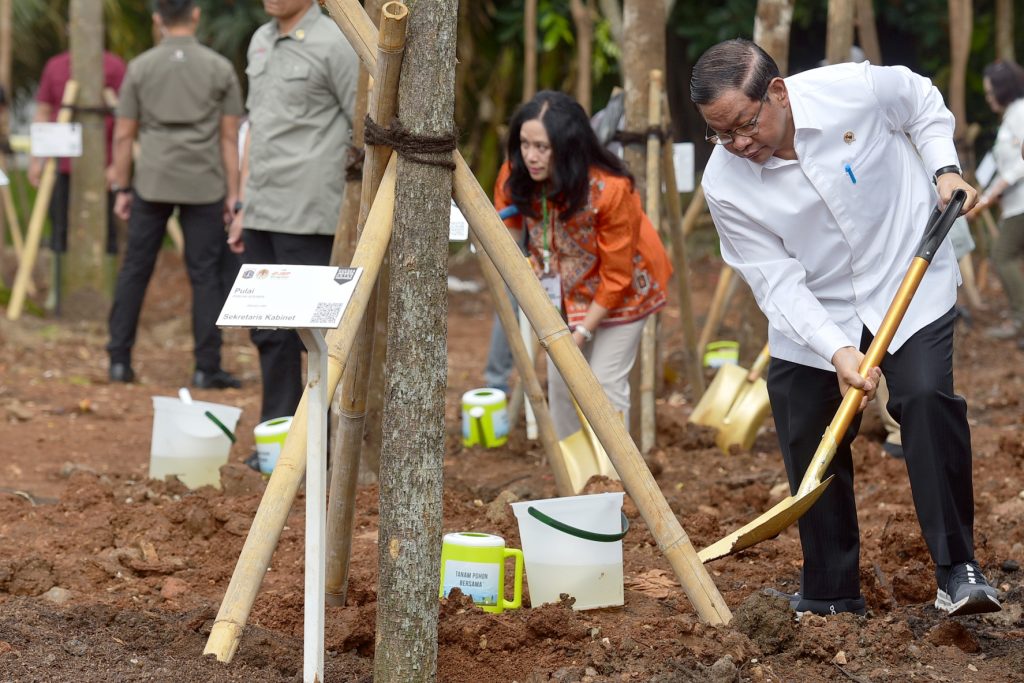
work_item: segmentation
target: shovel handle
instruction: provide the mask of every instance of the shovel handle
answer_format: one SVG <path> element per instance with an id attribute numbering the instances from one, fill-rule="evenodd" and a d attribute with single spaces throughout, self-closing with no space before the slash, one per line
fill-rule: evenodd
<path id="1" fill-rule="evenodd" d="M 747 382 L 752 383 L 759 379 L 768 363 L 770 359 L 770 354 L 769 345 L 766 343 L 758 355 L 747 376 Z"/>
<path id="2" fill-rule="evenodd" d="M 858 371 L 865 378 L 871 368 L 879 366 L 935 253 L 959 214 L 966 200 L 966 193 L 962 190 L 957 190 L 942 213 L 936 208 L 930 216 L 917 253 L 911 263 L 890 306 L 865 354 Z M 851 387 L 847 391 L 835 416 L 824 434 L 798 489 L 798 495 L 803 495 L 816 488 L 821 482 L 843 436 L 858 411 L 864 393 L 862 389 Z"/>

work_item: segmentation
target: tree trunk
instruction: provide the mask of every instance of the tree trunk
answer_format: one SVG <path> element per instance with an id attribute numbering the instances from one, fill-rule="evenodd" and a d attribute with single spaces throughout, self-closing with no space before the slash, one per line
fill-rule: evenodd
<path id="1" fill-rule="evenodd" d="M 656 69 L 665 70 L 665 31 L 666 19 L 664 3 L 647 0 L 626 0 L 623 13 L 624 27 L 622 49 L 622 63 L 625 97 L 625 129 L 630 132 L 645 132 L 648 126 L 648 101 L 650 72 Z M 646 190 L 645 145 L 627 145 L 624 151 L 624 159 L 636 179 L 636 191 L 644 198 Z M 641 362 L 636 362 L 630 379 L 631 387 L 630 433 L 637 444 L 641 443 L 641 403 L 639 393 Z M 656 225 L 659 221 L 660 216 L 649 216 Z"/>
<path id="2" fill-rule="evenodd" d="M 883 65 L 881 50 L 877 30 L 876 20 L 873 5 L 873 0 L 856 0 L 855 13 L 855 20 L 860 47 L 862 48 L 868 61 L 875 65 Z"/>
<path id="3" fill-rule="evenodd" d="M 436 676 L 438 595 L 442 510 L 442 484 L 445 423 L 448 222 L 452 192 L 452 173 L 445 168 L 412 162 L 400 156 L 391 253 L 392 275 L 389 303 L 385 408 L 380 484 L 379 577 L 374 678 L 378 683 L 434 681 Z M 457 33 L 457 0 L 419 0 L 411 9 L 399 94 L 399 118 L 414 135 L 454 135 L 455 44 Z"/>
<path id="4" fill-rule="evenodd" d="M 966 77 L 973 23 L 972 18 L 972 0 L 949 0 L 950 50 L 950 68 L 948 105 L 955 118 L 954 139 L 959 150 L 964 147 L 967 127 L 966 100 Z"/>
<path id="5" fill-rule="evenodd" d="M 102 319 L 109 310 L 113 272 L 106 257 L 107 225 L 107 206 L 105 121 L 104 114 L 80 110 L 76 117 L 82 127 L 82 156 L 73 160 L 70 186 L 67 267 L 60 285 L 65 309 L 77 318 Z M 80 88 L 76 105 L 87 108 L 99 108 L 104 106 L 103 94 L 104 72 L 102 67 L 104 30 L 101 0 L 72 0 L 70 7 L 72 79 L 78 82 Z"/>
<path id="6" fill-rule="evenodd" d="M 996 58 L 1005 60 L 1016 61 L 1013 37 L 1014 37 L 1014 0 L 996 0 L 995 7 L 995 28 Z"/>
<path id="7" fill-rule="evenodd" d="M 9 101 L 12 97 L 11 83 L 12 69 L 12 0 L 0 0 L 0 85 Z M 5 227 L 7 206 L 10 201 L 9 187 L 2 187 L 0 192 L 4 206 L 0 208 L 0 259 L 3 259 L 6 247 Z M 9 131 L 9 103 L 0 114 L 0 139 L 6 139 Z M 0 155 L 0 170 L 6 172 L 7 166 L 6 155 Z M 19 228 L 11 224 L 10 229 L 12 233 Z M 4 282 L 1 275 L 0 282 Z"/>
<path id="8" fill-rule="evenodd" d="M 793 0 L 758 0 L 753 35 L 753 41 L 761 47 L 774 59 L 783 75 L 788 73 L 788 58 L 793 8 Z"/>
<path id="9" fill-rule="evenodd" d="M 524 12 L 524 45 L 523 74 L 523 102 L 531 101 L 537 90 L 537 29 L 537 0 L 526 0 Z"/>
<path id="10" fill-rule="evenodd" d="M 836 64 L 850 61 L 850 55 L 853 42 L 853 32 L 854 0 L 829 0 L 826 43 L 826 61 L 830 64 Z"/>
<path id="11" fill-rule="evenodd" d="M 592 0 L 570 0 L 570 8 L 576 28 L 577 58 L 576 98 L 586 112 L 591 113 L 592 65 L 593 43 L 593 30 L 594 26 Z"/>

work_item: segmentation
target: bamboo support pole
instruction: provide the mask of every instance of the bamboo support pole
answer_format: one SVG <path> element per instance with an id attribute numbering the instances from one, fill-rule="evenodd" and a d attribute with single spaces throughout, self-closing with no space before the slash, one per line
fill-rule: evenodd
<path id="1" fill-rule="evenodd" d="M 37 257 L 45 221 L 56 179 L 57 167 L 57 158 L 48 158 L 44 165 L 35 201 L 26 234 L 22 252 L 7 308 L 7 316 L 9 320 L 17 320 L 22 313 L 27 292 L 31 284 L 31 275 Z M 73 112 L 72 106 L 76 100 L 79 88 L 77 82 L 69 80 L 65 86 L 61 106 L 57 119 L 57 123 L 68 123 L 72 120 Z"/>
<path id="2" fill-rule="evenodd" d="M 541 335 L 545 345 L 606 449 L 624 483 L 701 619 L 714 624 L 727 623 L 732 615 L 636 448 L 561 319 L 527 265 L 462 156 L 455 151 L 454 195 L 486 253 L 502 268 L 506 281 L 515 281 L 514 291 Z M 304 471 L 305 428 L 292 428 L 260 505 L 203 653 L 215 655 L 219 661 L 229 662 L 235 654 L 245 624 Z M 362 317 L 390 235 L 394 200 L 394 161 L 393 157 L 351 264 L 366 268 L 339 327 L 329 334 L 328 393 L 336 389 Z M 367 47 L 377 32 L 357 0 L 321 0 L 371 72 L 376 74 L 376 58 Z M 293 420 L 293 426 L 305 423 L 305 393 Z"/>
<path id="3" fill-rule="evenodd" d="M 685 344 L 687 365 L 686 373 L 695 397 L 702 396 L 706 388 L 700 355 L 696 353 L 697 345 L 697 337 L 689 279 L 689 270 L 685 235 L 679 195 L 677 188 L 671 145 L 664 145 L 662 151 L 662 165 L 666 189 L 666 210 L 671 237 L 671 250 L 676 278 L 677 296 Z M 667 112 L 667 101 L 663 98 L 663 107 Z"/>
<path id="4" fill-rule="evenodd" d="M 657 232 L 661 234 L 661 177 L 660 173 L 661 151 L 661 139 L 655 131 L 660 132 L 662 127 L 661 102 L 663 87 L 663 72 L 654 68 L 649 74 L 647 111 L 648 115 L 648 133 L 646 145 L 646 212 Z M 658 315 L 647 316 L 642 332 L 640 351 L 640 382 L 639 386 L 640 406 L 640 452 L 646 454 L 652 449 L 656 441 L 655 380 L 658 364 L 658 350 L 657 337 Z"/>
<path id="5" fill-rule="evenodd" d="M 292 421 L 292 425 L 251 526 L 203 653 L 214 655 L 220 662 L 230 662 L 236 652 L 241 635 L 287 518 L 305 470 L 307 394 L 305 390 Z M 338 327 L 327 334 L 328 358 L 327 394 L 331 396 L 337 388 L 367 307 L 383 257 L 391 238 L 397 160 L 393 156 L 389 163 L 362 235 L 354 253 L 351 266 L 364 269 Z"/>
<path id="6" fill-rule="evenodd" d="M 375 286 L 355 344 L 354 356 L 345 368 L 339 400 L 340 412 L 338 435 L 332 454 L 332 472 L 328 510 L 326 589 L 327 604 L 344 605 L 346 601 L 355 510 L 355 498 L 366 413 L 368 380 L 372 363 L 379 286 Z M 397 110 L 397 94 L 406 38 L 408 8 L 400 2 L 389 2 L 382 7 L 378 42 L 377 73 L 372 102 L 369 106 L 370 118 L 378 123 L 391 121 Z M 391 148 L 374 145 L 368 147 L 365 159 L 360 213 L 356 226 L 356 234 L 361 235 L 365 225 L 367 211 L 374 201 Z"/>
<path id="7" fill-rule="evenodd" d="M 563 497 L 576 495 L 548 406 L 531 357 L 524 342 L 517 319 L 517 314 L 505 292 L 505 284 L 500 274 L 475 236 L 471 236 L 472 242 L 479 256 L 481 270 L 495 306 L 496 311 L 509 344 L 513 358 L 520 375 L 520 384 L 533 409 L 542 443 L 553 471 L 558 495 Z"/>

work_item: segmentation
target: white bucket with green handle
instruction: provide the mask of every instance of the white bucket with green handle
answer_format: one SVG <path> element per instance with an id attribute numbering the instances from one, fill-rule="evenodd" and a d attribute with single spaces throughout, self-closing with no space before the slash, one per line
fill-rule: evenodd
<path id="1" fill-rule="evenodd" d="M 191 490 L 206 485 L 220 487 L 220 467 L 227 463 L 231 445 L 235 439 L 234 431 L 241 414 L 241 409 L 230 406 L 199 401 L 186 402 L 180 398 L 153 396 L 154 413 L 149 474 L 150 478 L 163 480 L 168 475 L 175 475 Z"/>
<path id="2" fill-rule="evenodd" d="M 574 610 L 619 606 L 624 603 L 622 539 L 628 530 L 628 521 L 622 513 L 623 492 L 606 493 L 511 503 L 519 526 L 531 605 L 558 602 L 563 592 L 575 598 Z"/>

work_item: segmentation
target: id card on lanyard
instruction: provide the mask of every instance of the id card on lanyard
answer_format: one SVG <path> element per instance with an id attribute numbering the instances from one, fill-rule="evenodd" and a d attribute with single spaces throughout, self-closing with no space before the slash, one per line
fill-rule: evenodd
<path id="1" fill-rule="evenodd" d="M 540 279 L 541 284 L 555 308 L 561 313 L 562 309 L 562 299 L 561 278 L 557 271 L 551 270 L 551 258 L 552 254 L 549 244 L 548 234 L 550 225 L 546 194 L 542 198 L 542 260 L 543 270 Z"/>

